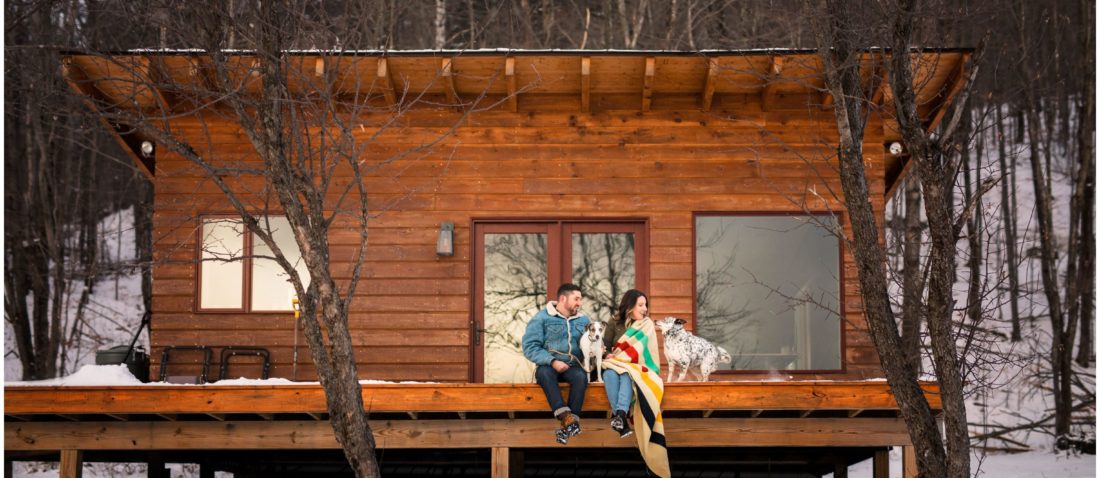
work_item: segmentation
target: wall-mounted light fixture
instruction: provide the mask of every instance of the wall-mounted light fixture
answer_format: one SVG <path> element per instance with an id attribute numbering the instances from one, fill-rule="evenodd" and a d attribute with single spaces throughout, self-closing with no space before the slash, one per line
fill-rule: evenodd
<path id="1" fill-rule="evenodd" d="M 140 146 L 141 153 L 143 157 L 148 158 L 152 157 L 155 150 L 155 147 L 153 143 L 149 141 L 143 141 Z"/>
<path id="2" fill-rule="evenodd" d="M 436 254 L 439 256 L 454 256 L 454 224 L 450 222 L 441 223 L 438 235 L 436 247 Z"/>
<path id="3" fill-rule="evenodd" d="M 891 142 L 888 146 L 888 150 L 890 154 L 896 156 L 900 155 L 904 152 L 904 148 L 901 142 Z"/>

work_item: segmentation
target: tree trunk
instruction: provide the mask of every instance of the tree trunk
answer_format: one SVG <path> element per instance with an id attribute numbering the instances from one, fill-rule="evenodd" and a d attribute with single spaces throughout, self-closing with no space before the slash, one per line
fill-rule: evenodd
<path id="1" fill-rule="evenodd" d="M 955 271 L 955 244 L 958 237 L 954 225 L 951 193 L 955 174 L 939 146 L 929 140 L 917 111 L 917 102 L 913 87 L 913 74 L 909 55 L 891 55 L 889 74 L 901 135 L 919 171 L 931 241 L 926 312 L 925 319 L 928 327 L 935 372 L 940 383 L 944 415 L 946 446 L 946 473 L 933 476 L 968 477 L 970 472 L 969 459 L 969 443 L 964 396 L 964 384 L 959 366 L 952 318 Z M 901 0 L 893 28 L 892 48 L 894 52 L 909 52 L 916 12 L 915 0 Z M 951 137 L 951 132 L 944 132 L 944 137 Z"/>
<path id="2" fill-rule="evenodd" d="M 921 196 L 917 169 L 912 167 L 909 176 L 904 179 L 905 197 L 905 219 L 903 265 L 902 345 L 910 367 L 915 375 L 919 375 L 921 368 L 920 338 L 922 309 L 923 274 L 921 268 L 922 231 Z"/>
<path id="3" fill-rule="evenodd" d="M 1083 67 L 1084 77 L 1080 83 L 1082 87 L 1078 94 L 1078 112 L 1079 124 L 1077 132 L 1077 155 L 1080 166 L 1078 188 L 1078 192 L 1082 195 L 1080 203 L 1081 241 L 1079 273 L 1080 319 L 1080 339 L 1076 361 L 1081 367 L 1088 367 L 1093 357 L 1092 331 L 1093 313 L 1093 302 L 1095 291 L 1095 239 L 1094 220 L 1095 198 L 1095 169 L 1093 136 L 1095 132 L 1095 60 L 1094 56 L 1095 34 L 1093 22 L 1095 3 L 1084 0 L 1080 2 L 1081 13 L 1079 25 L 1083 52 L 1086 60 Z"/>
<path id="4" fill-rule="evenodd" d="M 1017 256 L 1016 219 L 1015 196 L 1014 192 L 1016 187 L 1014 176 L 1008 166 L 1008 157 L 1005 146 L 1006 138 L 1004 124 L 1003 106 L 996 105 L 996 137 L 998 145 L 998 156 L 1002 178 L 1000 191 L 1001 195 L 1001 211 L 1003 223 L 1007 266 L 1006 267 L 1009 283 L 1008 302 L 1009 300 L 1012 327 L 1011 338 L 1012 342 L 1018 342 L 1022 340 L 1018 303 L 1020 291 L 1019 282 L 1019 263 Z M 1011 159 L 1015 164 L 1015 158 Z"/>
<path id="5" fill-rule="evenodd" d="M 974 159 L 976 164 L 972 165 L 969 144 L 970 125 L 972 120 L 969 108 L 964 111 L 963 121 L 958 131 L 959 140 L 964 145 L 961 149 L 962 163 L 964 170 L 965 193 L 964 204 L 969 204 L 976 201 L 975 212 L 967 219 L 967 228 L 969 283 L 967 301 L 967 314 L 973 326 L 970 330 L 976 330 L 976 326 L 981 322 L 982 302 L 982 265 L 984 260 L 982 256 L 981 227 L 981 197 L 975 197 L 981 181 L 980 174 L 982 170 L 982 147 L 980 143 L 975 149 Z"/>
<path id="6" fill-rule="evenodd" d="M 947 462 L 935 417 L 902 350 L 901 339 L 889 304 L 884 252 L 880 245 L 868 188 L 862 148 L 864 122 L 862 116 L 864 96 L 858 62 L 860 50 L 854 39 L 857 15 L 845 0 L 826 0 L 826 7 L 830 15 L 819 50 L 826 67 L 827 85 L 836 100 L 834 110 L 840 135 L 838 150 L 841 182 L 852 231 L 851 248 L 857 264 L 861 295 L 873 342 L 917 453 L 920 469 L 924 476 L 946 476 Z"/>
<path id="7" fill-rule="evenodd" d="M 433 45 L 433 49 L 443 49 L 446 44 L 446 0 L 435 0 L 434 34 Z"/>
<path id="8" fill-rule="evenodd" d="M 1052 368 L 1055 405 L 1055 435 L 1062 435 L 1069 432 L 1071 403 L 1070 398 L 1071 389 L 1069 385 L 1071 369 L 1067 368 L 1068 362 L 1062 358 L 1070 354 L 1067 350 L 1072 348 L 1072 342 L 1065 344 L 1065 319 L 1061 306 L 1061 292 L 1058 282 L 1056 245 L 1054 244 L 1051 191 L 1045 178 L 1045 170 L 1039 147 L 1043 141 L 1039 132 L 1039 120 L 1036 104 L 1030 93 L 1024 93 L 1028 97 L 1027 118 L 1027 128 L 1029 136 L 1029 148 L 1036 202 L 1035 206 L 1040 236 L 1040 268 L 1044 292 L 1048 302 L 1048 309 L 1052 326 L 1051 364 Z"/>

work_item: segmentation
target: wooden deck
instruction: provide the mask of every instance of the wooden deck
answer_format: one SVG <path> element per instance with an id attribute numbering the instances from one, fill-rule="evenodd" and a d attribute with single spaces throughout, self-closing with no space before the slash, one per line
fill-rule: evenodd
<path id="1" fill-rule="evenodd" d="M 4 414 L 16 419 L 55 415 L 120 415 L 162 414 L 183 415 L 233 414 L 318 414 L 327 412 L 323 392 L 319 384 L 228 386 L 209 385 L 79 386 L 25 386 L 5 388 Z M 754 382 L 687 382 L 667 384 L 662 407 L 666 412 L 685 411 L 795 411 L 800 413 L 822 411 L 896 411 L 897 405 L 885 381 L 846 382 L 816 381 Z M 547 405 L 540 388 L 532 384 L 363 384 L 364 405 L 370 413 L 473 412 L 547 412 Z M 602 384 L 594 382 L 586 393 L 586 410 L 606 410 L 608 405 Z M 933 408 L 940 408 L 938 385 L 924 382 L 923 386 Z"/>
<path id="2" fill-rule="evenodd" d="M 323 392 L 318 384 L 250 386 L 186 385 L 5 387 L 5 450 L 9 457 L 59 456 L 63 469 L 78 477 L 84 453 L 122 453 L 131 459 L 163 460 L 158 453 L 209 453 L 213 450 L 250 450 L 277 454 L 287 450 L 339 450 L 328 421 Z M 876 478 L 888 476 L 887 447 L 902 446 L 904 461 L 903 476 L 916 477 L 915 456 L 905 425 L 897 414 L 897 405 L 885 381 L 857 382 L 802 381 L 794 382 L 720 382 L 667 384 L 663 405 L 667 441 L 671 448 L 704 450 L 715 447 L 738 447 L 757 450 L 795 449 L 834 450 L 835 472 L 844 475 L 851 460 L 839 458 L 848 450 L 866 450 L 874 456 Z M 556 424 L 537 385 L 435 384 L 367 384 L 363 386 L 363 399 L 371 414 L 371 425 L 379 449 L 491 449 L 493 477 L 520 476 L 525 449 L 562 449 L 550 436 Z M 569 449 L 631 448 L 634 440 L 620 440 L 608 426 L 606 415 L 608 406 L 602 384 L 592 384 L 587 391 L 583 421 L 585 432 L 570 441 Z M 936 383 L 922 383 L 932 408 L 942 408 Z"/>
<path id="3" fill-rule="evenodd" d="M 5 388 L 6 450 L 54 450 L 74 448 L 92 450 L 337 448 L 328 423 L 322 388 L 315 384 L 296 385 L 216 386 L 9 387 Z M 909 445 L 909 439 L 886 382 L 721 382 L 668 384 L 663 404 L 670 446 L 878 446 Z M 553 425 L 541 389 L 533 385 L 437 384 L 364 384 L 363 395 L 380 448 L 412 448 L 555 447 L 547 432 Z M 631 445 L 612 436 L 603 417 L 608 407 L 602 384 L 591 385 L 585 398 L 586 431 L 569 446 L 590 447 L 621 447 Z M 940 408 L 938 386 L 929 382 L 923 385 L 932 407 Z"/>

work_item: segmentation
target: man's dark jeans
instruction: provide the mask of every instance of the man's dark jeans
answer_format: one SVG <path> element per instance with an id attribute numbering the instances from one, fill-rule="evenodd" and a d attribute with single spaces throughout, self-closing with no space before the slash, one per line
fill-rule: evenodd
<path id="1" fill-rule="evenodd" d="M 586 375 L 583 369 L 578 366 L 572 366 L 563 373 L 559 373 L 548 365 L 538 365 L 535 372 L 536 381 L 542 388 L 552 411 L 556 417 L 562 412 L 567 410 L 578 415 L 582 412 L 585 392 L 588 382 Z M 566 382 L 570 384 L 570 389 L 568 401 L 568 406 L 563 401 L 559 382 Z"/>

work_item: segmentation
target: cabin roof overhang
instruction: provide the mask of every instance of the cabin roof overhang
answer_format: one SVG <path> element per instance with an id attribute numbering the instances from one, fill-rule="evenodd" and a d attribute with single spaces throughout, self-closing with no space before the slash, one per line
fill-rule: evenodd
<path id="1" fill-rule="evenodd" d="M 605 112 L 700 111 L 712 113 L 716 120 L 736 118 L 746 111 L 803 111 L 828 112 L 834 103 L 824 83 L 821 60 L 816 50 L 802 49 L 705 50 L 696 51 L 576 50 L 420 50 L 398 51 L 370 50 L 286 50 L 287 87 L 292 95 L 307 97 L 319 94 L 347 98 L 391 108 L 419 99 L 425 108 L 512 112 L 521 117 L 538 112 L 562 112 L 598 115 Z M 154 156 L 141 153 L 141 143 L 150 139 L 124 118 L 167 119 L 214 107 L 211 101 L 196 101 L 200 91 L 216 91 L 219 77 L 236 86 L 235 92 L 259 96 L 261 88 L 254 51 L 227 50 L 216 56 L 225 60 L 216 75 L 212 55 L 202 50 L 170 50 L 152 49 L 93 54 L 74 52 L 63 55 L 63 75 L 73 89 L 83 96 L 91 109 L 115 114 L 102 114 L 104 126 L 113 132 L 122 147 L 150 178 L 155 172 Z M 940 123 L 964 82 L 972 49 L 965 48 L 911 49 L 918 112 L 929 132 Z M 892 94 L 882 66 L 891 53 L 889 49 L 869 49 L 861 55 L 860 68 L 871 111 L 882 118 L 884 147 L 901 138 L 893 114 Z M 907 156 L 884 154 L 887 199 L 908 170 Z"/>

